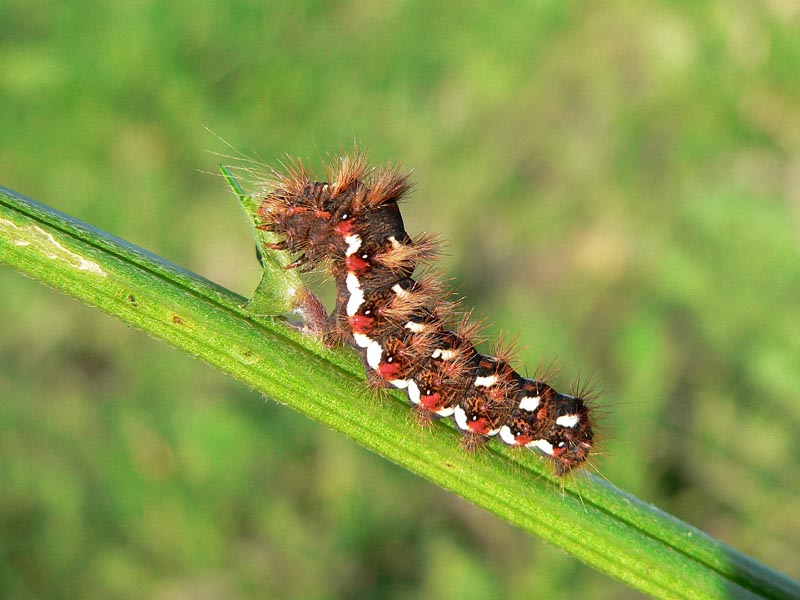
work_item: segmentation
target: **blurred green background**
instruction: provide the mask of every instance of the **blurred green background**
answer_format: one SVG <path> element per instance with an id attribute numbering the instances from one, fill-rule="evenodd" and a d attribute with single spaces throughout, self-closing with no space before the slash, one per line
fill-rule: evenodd
<path id="1" fill-rule="evenodd" d="M 794 577 L 800 577 L 800 79 L 800 12 L 795 2 L 604 3 L 518 2 L 471 7 L 422 2 L 171 2 L 49 3 L 0 1 L 0 183 L 162 255 L 246 296 L 260 276 L 247 224 L 217 172 L 218 153 L 232 153 L 208 128 L 243 152 L 273 165 L 287 154 L 319 161 L 361 140 L 376 162 L 401 161 L 414 171 L 415 190 L 404 208 L 409 232 L 440 231 L 451 242 L 440 264 L 460 293 L 499 331 L 518 334 L 523 365 L 559 360 L 558 387 L 589 374 L 602 390 L 605 438 L 598 467 L 609 480 Z M 286 409 L 264 399 L 204 365 L 4 268 L 0 283 L 0 598 L 491 598 L 636 598 L 640 595 Z"/>

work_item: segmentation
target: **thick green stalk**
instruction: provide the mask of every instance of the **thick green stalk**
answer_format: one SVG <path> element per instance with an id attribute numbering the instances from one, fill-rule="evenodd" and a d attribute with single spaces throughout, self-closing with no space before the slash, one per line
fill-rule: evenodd
<path id="1" fill-rule="evenodd" d="M 511 451 L 495 443 L 473 456 L 458 448 L 458 435 L 448 423 L 437 423 L 432 432 L 415 430 L 403 398 L 394 394 L 375 411 L 375 398 L 365 390 L 362 367 L 353 353 L 344 349 L 332 350 L 286 326 L 281 318 L 258 317 L 246 307 L 248 300 L 147 252 L 0 187 L 0 262 L 114 316 L 228 373 L 267 396 L 288 405 L 345 434 L 366 447 L 557 546 L 593 566 L 654 597 L 698 599 L 729 598 L 800 598 L 800 585 L 679 520 L 593 476 L 575 476 L 562 481 L 553 477 L 548 466 L 531 454 Z"/>

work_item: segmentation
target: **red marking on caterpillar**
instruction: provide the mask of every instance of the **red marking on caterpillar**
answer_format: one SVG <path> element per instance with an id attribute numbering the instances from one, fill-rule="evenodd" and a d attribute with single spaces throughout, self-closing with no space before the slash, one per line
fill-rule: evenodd
<path id="1" fill-rule="evenodd" d="M 495 436 L 507 445 L 533 449 L 549 458 L 560 475 L 584 464 L 593 448 L 593 427 L 586 399 L 559 393 L 543 381 L 522 377 L 511 367 L 507 356 L 493 357 L 477 353 L 472 340 L 476 328 L 465 319 L 451 331 L 454 314 L 446 292 L 436 277 L 413 279 L 415 267 L 436 259 L 436 241 L 424 235 L 414 242 L 406 232 L 397 202 L 409 188 L 407 177 L 396 168 L 370 169 L 362 155 L 343 156 L 327 172 L 327 182 L 314 181 L 299 161 L 276 176 L 258 209 L 259 228 L 282 235 L 283 240 L 269 247 L 291 253 L 297 257 L 287 268 L 312 269 L 329 260 L 337 291 L 336 306 L 325 327 L 327 336 L 351 345 L 359 352 L 370 381 L 404 390 L 422 422 L 450 416 L 463 435 L 464 448 L 472 448 Z"/>

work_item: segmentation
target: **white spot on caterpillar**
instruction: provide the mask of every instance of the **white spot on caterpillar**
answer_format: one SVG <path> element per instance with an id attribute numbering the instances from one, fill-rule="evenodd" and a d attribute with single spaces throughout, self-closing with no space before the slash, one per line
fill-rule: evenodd
<path id="1" fill-rule="evenodd" d="M 378 342 L 372 341 L 367 348 L 366 352 L 367 362 L 370 367 L 374 370 L 378 369 L 380 365 L 383 352 L 383 350 L 381 346 Z"/>
<path id="2" fill-rule="evenodd" d="M 500 428 L 499 435 L 500 439 L 505 443 L 509 445 L 516 445 L 516 440 L 514 435 L 509 426 L 504 425 Z"/>
<path id="3" fill-rule="evenodd" d="M 350 297 L 348 300 L 346 309 L 347 315 L 351 317 L 355 315 L 360 307 L 364 302 L 364 294 L 357 277 L 351 273 L 346 276 L 346 284 L 347 288 L 350 293 Z"/>
<path id="4" fill-rule="evenodd" d="M 442 417 L 447 417 L 452 416 L 455 410 L 455 407 L 446 407 L 433 412 L 438 415 Z"/>
<path id="5" fill-rule="evenodd" d="M 560 426 L 569 428 L 573 428 L 579 424 L 580 420 L 578 415 L 573 414 L 571 415 L 562 415 L 556 419 L 556 424 Z"/>
<path id="6" fill-rule="evenodd" d="M 406 323 L 405 328 L 415 333 L 420 333 L 424 331 L 426 327 L 425 323 L 421 323 L 410 321 Z"/>
<path id="7" fill-rule="evenodd" d="M 355 342 L 357 346 L 363 348 L 367 348 L 374 341 L 366 335 L 359 333 L 353 333 L 353 337 Z"/>
<path id="8" fill-rule="evenodd" d="M 361 237 L 358 235 L 347 235 L 344 239 L 348 246 L 345 253 L 346 256 L 350 256 L 357 252 L 360 248 L 362 243 Z"/>
<path id="9" fill-rule="evenodd" d="M 421 396 L 419 388 L 414 380 L 409 380 L 407 388 L 407 392 L 409 399 L 414 405 L 418 405 L 420 402 L 420 396 Z"/>
<path id="10" fill-rule="evenodd" d="M 519 409 L 524 411 L 531 412 L 535 410 L 539 406 L 540 402 L 540 396 L 530 397 L 525 396 L 521 399 L 518 406 Z"/>
<path id="11" fill-rule="evenodd" d="M 395 387 L 399 389 L 406 389 L 408 386 L 411 380 L 402 380 L 396 379 L 398 380 L 390 380 L 389 383 Z"/>
<path id="12" fill-rule="evenodd" d="M 431 357 L 435 359 L 440 359 L 446 361 L 452 360 L 455 355 L 455 351 L 448 349 L 436 349 L 432 352 Z"/>
<path id="13" fill-rule="evenodd" d="M 468 429 L 467 417 L 465 412 L 462 407 L 456 406 L 454 409 L 454 420 L 459 429 L 464 430 Z"/>
<path id="14" fill-rule="evenodd" d="M 535 440 L 528 443 L 527 446 L 528 447 L 536 448 L 541 451 L 548 455 L 552 456 L 554 452 L 553 446 L 547 440 L 543 439 Z"/>
<path id="15" fill-rule="evenodd" d="M 489 375 L 491 376 L 482 377 L 480 376 L 476 377 L 473 383 L 473 387 L 484 387 L 488 388 L 494 386 L 497 382 L 498 379 L 496 375 Z"/>
<path id="16" fill-rule="evenodd" d="M 402 243 L 397 240 L 394 236 L 390 236 L 388 239 L 392 246 L 392 248 L 396 249 L 402 245 Z"/>
<path id="17" fill-rule="evenodd" d="M 409 292 L 403 288 L 398 284 L 395 284 L 392 288 L 392 289 L 398 297 L 405 297 L 409 295 Z"/>

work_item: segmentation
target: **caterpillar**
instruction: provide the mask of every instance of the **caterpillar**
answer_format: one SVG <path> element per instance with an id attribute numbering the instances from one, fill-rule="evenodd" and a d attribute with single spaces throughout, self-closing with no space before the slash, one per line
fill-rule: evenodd
<path id="1" fill-rule="evenodd" d="M 465 316 L 457 325 L 457 312 L 438 276 L 413 277 L 420 265 L 431 265 L 436 258 L 437 241 L 427 234 L 414 240 L 406 233 L 398 203 L 410 189 L 409 178 L 396 166 L 371 168 L 363 154 L 342 155 L 327 168 L 324 181 L 316 180 L 300 161 L 292 162 L 282 171 L 274 171 L 258 199 L 257 228 L 278 234 L 279 241 L 265 245 L 271 250 L 288 252 L 294 259 L 287 267 L 307 272 L 327 263 L 336 285 L 336 306 L 324 324 L 326 338 L 352 346 L 359 353 L 371 384 L 404 390 L 421 423 L 441 418 L 451 418 L 462 435 L 462 445 L 469 450 L 494 437 L 509 446 L 530 448 L 549 458 L 559 476 L 585 464 L 592 450 L 594 433 L 587 399 L 560 393 L 542 380 L 524 377 L 512 368 L 507 351 L 491 357 L 478 352 L 473 344 L 476 327 Z"/>

